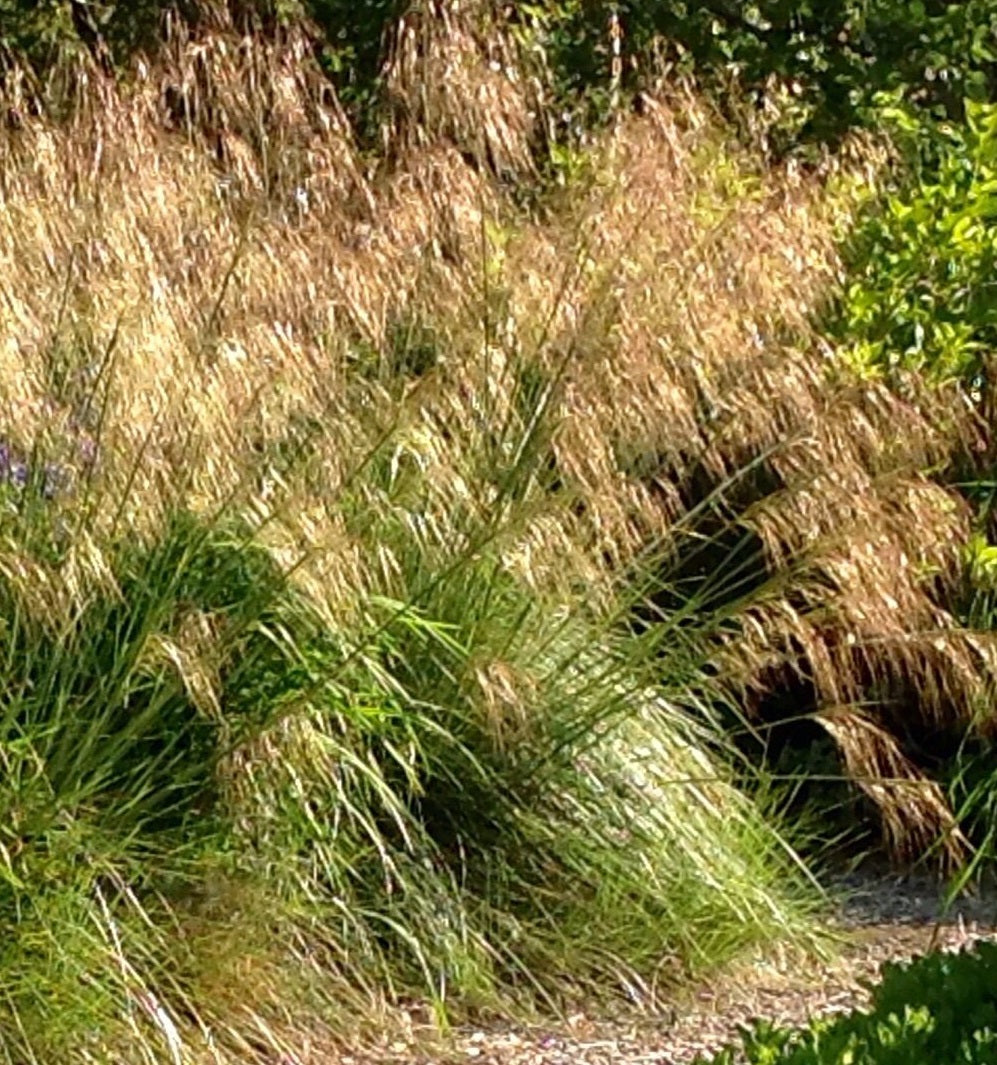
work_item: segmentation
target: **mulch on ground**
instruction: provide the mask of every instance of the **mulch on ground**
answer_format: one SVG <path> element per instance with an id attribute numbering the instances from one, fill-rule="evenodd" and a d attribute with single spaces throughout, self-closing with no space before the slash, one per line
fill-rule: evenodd
<path id="1" fill-rule="evenodd" d="M 567 1019 L 529 1026 L 506 1024 L 459 1029 L 437 1052 L 414 1052 L 400 1046 L 386 1047 L 377 1055 L 343 1059 L 342 1065 L 447 1065 L 475 1062 L 479 1065 L 689 1065 L 701 1054 L 712 1054 L 735 1039 L 738 1027 L 759 1016 L 782 1025 L 799 1026 L 813 1016 L 847 1012 L 868 1002 L 868 990 L 862 981 L 874 981 L 883 962 L 906 960 L 932 950 L 958 950 L 982 939 L 997 939 L 997 891 L 990 889 L 960 899 L 943 913 L 940 887 L 927 877 L 899 877 L 880 874 L 853 874 L 838 881 L 851 895 L 840 907 L 833 924 L 848 938 L 840 956 L 827 963 L 783 959 L 741 967 L 718 983 L 700 985 L 679 1001 L 664 1003 L 648 1013 L 607 1021 L 579 1014 Z"/>

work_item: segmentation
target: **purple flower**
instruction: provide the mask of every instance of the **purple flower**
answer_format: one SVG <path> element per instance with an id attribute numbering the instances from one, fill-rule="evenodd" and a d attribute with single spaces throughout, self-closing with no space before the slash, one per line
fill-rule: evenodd
<path id="1" fill-rule="evenodd" d="M 21 459 L 5 439 L 0 438 L 0 486 L 7 485 L 18 490 L 24 490 L 32 483 L 36 484 L 43 498 L 50 500 L 71 484 L 71 473 L 67 468 L 59 464 L 50 462 L 33 469 L 28 462 Z"/>
<path id="2" fill-rule="evenodd" d="M 42 494 L 44 498 L 51 499 L 68 484 L 69 477 L 65 468 L 53 463 L 47 463 L 43 471 Z"/>
<path id="3" fill-rule="evenodd" d="M 88 434 L 84 433 L 79 436 L 77 444 L 79 455 L 85 465 L 90 466 L 96 461 L 97 453 L 97 446 L 96 441 Z"/>
<path id="4" fill-rule="evenodd" d="M 18 488 L 24 488 L 27 484 L 29 471 L 26 463 L 18 461 L 14 461 L 9 463 L 6 475 L 7 482 Z"/>

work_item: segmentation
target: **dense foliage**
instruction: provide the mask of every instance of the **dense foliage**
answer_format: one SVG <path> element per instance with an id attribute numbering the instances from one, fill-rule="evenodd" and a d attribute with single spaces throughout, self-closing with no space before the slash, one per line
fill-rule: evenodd
<path id="1" fill-rule="evenodd" d="M 748 4 L 719 0 L 693 4 L 682 0 L 624 0 L 610 4 L 588 0 L 551 0 L 495 7 L 524 30 L 529 48 L 542 50 L 550 67 L 560 107 L 575 112 L 576 123 L 606 115 L 614 69 L 610 17 L 618 19 L 623 84 L 633 90 L 645 85 L 664 60 L 694 72 L 729 105 L 732 79 L 755 96 L 758 108 L 775 105 L 779 118 L 768 122 L 772 147 L 780 151 L 811 142 L 833 142 L 849 129 L 875 121 L 882 93 L 938 118 L 961 119 L 964 100 L 987 101 L 997 93 L 997 12 L 990 0 L 899 2 L 895 0 L 763 0 Z M 164 13 L 174 11 L 195 25 L 219 6 L 211 0 L 142 0 L 138 4 L 107 0 L 1 0 L 0 42 L 48 60 L 60 43 L 75 41 L 91 47 L 103 38 L 119 62 L 134 48 L 154 46 Z M 372 106 L 392 24 L 408 8 L 404 0 L 228 0 L 227 9 L 241 24 L 272 29 L 281 22 L 308 14 L 323 31 L 324 66 L 345 98 L 360 110 Z"/>
<path id="2" fill-rule="evenodd" d="M 938 117 L 960 118 L 964 98 L 980 101 L 993 98 L 997 85 L 997 12 L 989 1 L 908 3 L 895 0 L 760 0 L 754 3 L 625 0 L 612 6 L 580 0 L 563 1 L 522 5 L 543 22 L 565 87 L 582 94 L 607 81 L 609 69 L 605 22 L 609 9 L 615 9 L 621 21 L 632 83 L 638 83 L 653 41 L 661 40 L 671 47 L 671 57 L 708 79 L 734 75 L 745 88 L 756 93 L 761 107 L 763 90 L 775 91 L 780 111 L 776 141 L 784 148 L 795 142 L 834 140 L 850 128 L 868 123 L 875 113 L 878 95 L 887 92 Z"/>
<path id="3" fill-rule="evenodd" d="M 868 219 L 849 238 L 850 273 L 837 318 L 830 324 L 850 364 L 860 371 L 923 370 L 933 381 L 959 380 L 980 389 L 986 364 L 997 343 L 997 292 L 994 279 L 997 268 L 997 107 L 966 101 L 965 120 L 933 131 L 927 144 L 920 143 L 920 158 L 929 157 L 920 172 L 921 181 L 910 182 L 869 211 Z M 904 124 L 900 135 L 926 136 L 910 115 L 898 108 L 883 116 Z"/>

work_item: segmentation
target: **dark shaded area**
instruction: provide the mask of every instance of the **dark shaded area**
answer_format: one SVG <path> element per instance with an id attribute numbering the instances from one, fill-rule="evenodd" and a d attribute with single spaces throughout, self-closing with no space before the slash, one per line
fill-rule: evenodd
<path id="1" fill-rule="evenodd" d="M 685 516 L 676 532 L 674 551 L 660 564 L 651 593 L 635 607 L 634 616 L 639 628 L 658 619 L 692 611 L 698 618 L 705 614 L 721 615 L 757 592 L 771 576 L 760 537 L 740 518 L 752 505 L 784 487 L 774 471 L 764 464 L 747 464 L 729 483 L 719 484 L 715 474 L 701 462 L 690 461 L 678 487 Z M 657 461 L 644 455 L 623 464 L 624 472 L 637 476 L 654 490 Z M 677 465 L 686 466 L 680 458 Z"/>
<path id="2" fill-rule="evenodd" d="M 744 117 L 728 90 L 733 74 L 760 110 L 776 84 L 785 88 L 781 114 L 770 131 L 770 148 L 777 153 L 812 144 L 834 144 L 850 129 L 867 124 L 878 93 L 888 93 L 936 117 L 960 120 L 964 99 L 991 100 L 997 97 L 997 7 L 989 0 L 903 2 L 899 0 L 761 0 L 750 6 L 727 0 L 706 0 L 692 5 L 685 0 L 626 0 L 610 5 L 598 0 L 565 0 L 549 5 L 494 4 L 495 10 L 537 41 L 548 58 L 558 103 L 551 111 L 555 139 L 571 141 L 581 129 L 605 119 L 612 97 L 614 50 L 609 19 L 614 10 L 618 18 L 621 86 L 627 98 L 639 100 L 639 92 L 662 58 L 697 76 L 705 87 L 715 87 L 718 104 L 737 122 Z M 303 0 L 299 3 L 270 0 L 43 0 L 0 0 L 0 45 L 29 57 L 40 71 L 67 45 L 84 46 L 106 70 L 125 62 L 136 50 L 154 51 L 168 18 L 181 18 L 196 31 L 224 14 L 240 30 L 275 35 L 283 23 L 308 17 L 316 29 L 315 55 L 354 117 L 360 137 L 376 128 L 380 76 L 393 24 L 413 5 L 407 0 Z"/>
<path id="3" fill-rule="evenodd" d="M 813 143 L 834 144 L 851 128 L 866 125 L 877 93 L 890 93 L 938 117 L 960 120 L 964 97 L 983 101 L 997 96 L 997 8 L 988 0 L 905 2 L 901 0 L 761 0 L 749 6 L 730 0 L 708 0 L 704 2 L 622 0 L 616 5 L 625 43 L 624 88 L 639 89 L 655 41 L 663 42 L 669 59 L 718 89 L 718 101 L 736 121 L 740 119 L 726 91 L 732 70 L 760 108 L 774 81 L 790 90 L 770 145 L 777 153 Z M 562 97 L 582 101 L 581 113 L 589 116 L 602 110 L 612 62 L 607 25 L 608 5 L 587 0 L 574 0 L 559 6 L 560 16 L 550 16 L 551 50 Z"/>
<path id="4" fill-rule="evenodd" d="M 848 777 L 848 771 L 832 735 L 818 721 L 821 704 L 804 647 L 790 637 L 781 662 L 760 670 L 753 678 L 752 694 L 736 708 L 723 705 L 713 707 L 744 761 L 739 783 L 749 791 L 774 786 L 781 814 L 790 825 L 801 826 L 800 850 L 826 862 L 848 861 L 865 852 L 882 853 L 881 819 L 877 807 Z M 776 576 L 767 563 L 763 543 L 745 518 L 755 504 L 786 487 L 765 462 L 752 466 L 746 457 L 743 472 L 729 483 L 719 484 L 716 475 L 700 464 L 690 463 L 690 471 L 677 486 L 686 514 L 672 554 L 661 562 L 647 597 L 634 605 L 630 622 L 638 633 L 658 623 L 720 630 Z M 883 677 L 856 652 L 849 669 L 868 704 L 865 709 L 887 728 L 905 756 L 932 778 L 943 783 L 960 759 L 966 730 L 956 724 L 943 730 L 930 727 L 933 713 L 921 708 L 921 696 L 913 683 L 901 677 Z M 648 484 L 654 485 L 656 463 L 644 456 L 633 470 Z M 792 608 L 804 614 L 811 608 L 799 595 L 783 589 Z"/>

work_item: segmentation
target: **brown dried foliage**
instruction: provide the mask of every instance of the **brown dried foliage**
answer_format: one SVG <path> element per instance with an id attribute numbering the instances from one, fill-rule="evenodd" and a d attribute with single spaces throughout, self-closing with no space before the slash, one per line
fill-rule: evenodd
<path id="1" fill-rule="evenodd" d="M 271 42 L 241 37 L 223 23 L 195 37 L 178 27 L 157 65 L 140 64 L 127 91 L 81 61 L 66 77 L 80 98 L 65 123 L 38 112 L 26 74 L 8 71 L 3 108 L 20 116 L 0 137 L 0 403 L 18 443 L 79 432 L 79 394 L 52 394 L 52 361 L 64 350 L 101 383 L 107 497 L 127 492 L 126 520 L 148 529 L 177 496 L 206 509 L 240 496 L 270 521 L 267 534 L 277 552 L 311 552 L 298 577 L 332 612 L 347 612 L 361 586 L 394 592 L 400 568 L 390 549 L 352 530 L 334 504 L 363 455 L 387 435 L 396 467 L 416 467 L 428 517 L 414 534 L 455 551 L 465 522 L 486 517 L 496 498 L 476 475 L 489 425 L 527 423 L 517 406 L 525 370 L 547 382 L 548 448 L 568 501 L 548 506 L 501 548 L 506 565 L 539 594 L 587 581 L 596 599 L 649 544 L 666 560 L 683 557 L 708 499 L 723 525 L 758 537 L 764 581 L 746 603 L 736 603 L 711 652 L 749 711 L 776 685 L 805 677 L 848 771 L 878 804 L 893 853 L 914 858 L 941 831 L 951 862 L 966 850 L 939 790 L 900 749 L 901 728 L 965 726 L 989 695 L 995 650 L 991 638 L 962 631 L 945 607 L 968 528 L 964 507 L 920 471 L 972 443 L 975 427 L 955 396 L 912 389 L 912 398 L 838 379 L 810 322 L 841 273 L 833 238 L 858 186 L 882 161 L 874 144 L 854 142 L 815 174 L 766 169 L 729 143 L 701 102 L 680 88 L 648 99 L 643 116 L 622 121 L 592 171 L 595 177 L 541 223 L 515 215 L 492 177 L 532 174 L 530 146 L 540 93 L 512 43 L 485 8 L 437 3 L 399 20 L 386 73 L 385 163 L 374 171 L 359 157 L 345 114 L 313 63 L 305 30 Z M 325 426 L 309 461 L 322 474 L 285 483 L 275 512 L 260 456 L 308 417 Z M 392 330 L 414 322 L 430 329 L 437 361 L 416 380 L 390 367 Z M 499 717 L 515 720 L 522 710 L 500 662 L 480 665 Z"/>

